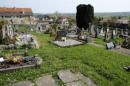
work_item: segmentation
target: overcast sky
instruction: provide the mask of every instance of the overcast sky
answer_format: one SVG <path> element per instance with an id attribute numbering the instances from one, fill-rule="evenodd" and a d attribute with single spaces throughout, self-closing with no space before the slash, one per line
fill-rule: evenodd
<path id="1" fill-rule="evenodd" d="M 36 13 L 53 13 L 57 11 L 63 13 L 75 13 L 76 11 L 76 6 L 80 4 L 92 4 L 94 6 L 95 10 L 95 12 L 126 12 L 130 11 L 130 0 L 0 0 L 0 7 L 13 7 L 28 8 L 32 8 L 33 12 Z"/>

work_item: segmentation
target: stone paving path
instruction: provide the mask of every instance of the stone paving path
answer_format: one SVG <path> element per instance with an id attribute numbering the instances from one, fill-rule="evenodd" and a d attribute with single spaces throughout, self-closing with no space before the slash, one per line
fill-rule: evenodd
<path id="1" fill-rule="evenodd" d="M 73 82 L 74 81 L 78 80 L 78 76 L 77 78 L 72 72 L 69 71 L 71 70 L 63 70 L 59 72 L 58 71 L 58 75 L 61 80 L 65 83 Z"/>
<path id="2" fill-rule="evenodd" d="M 38 86 L 57 86 L 55 81 L 51 75 L 45 75 L 47 76 L 43 76 L 35 80 L 35 84 Z"/>
<path id="3" fill-rule="evenodd" d="M 61 86 L 98 86 L 91 81 L 93 80 L 90 80 L 90 79 L 86 77 L 82 74 L 80 72 L 76 74 L 74 74 L 71 72 L 69 71 L 71 70 L 62 70 L 58 72 L 57 75 L 59 78 L 64 84 Z M 58 85 L 57 84 L 55 80 L 52 76 L 53 75 L 45 75 L 40 77 L 36 79 L 35 80 L 33 84 L 31 81 L 25 81 L 17 83 L 13 85 L 10 86 L 60 86 Z"/>
<path id="4" fill-rule="evenodd" d="M 35 84 L 30 81 L 23 81 L 18 83 L 17 83 L 13 85 L 10 86 L 35 86 L 33 85 Z"/>

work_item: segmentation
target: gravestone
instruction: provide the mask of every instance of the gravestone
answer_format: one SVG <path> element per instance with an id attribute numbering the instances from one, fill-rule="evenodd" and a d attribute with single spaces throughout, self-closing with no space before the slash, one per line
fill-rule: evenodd
<path id="1" fill-rule="evenodd" d="M 96 33 L 95 34 L 95 38 L 98 38 L 99 36 L 99 31 L 98 27 L 95 31 Z"/>
<path id="2" fill-rule="evenodd" d="M 129 38 L 125 38 L 124 42 L 122 43 L 122 47 L 125 48 L 130 49 L 130 36 Z"/>
<path id="3" fill-rule="evenodd" d="M 94 26 L 93 24 L 90 29 L 90 34 L 89 35 L 93 37 L 95 37 L 95 33 Z"/>
<path id="4" fill-rule="evenodd" d="M 122 37 L 124 34 L 124 32 L 122 28 L 120 32 L 121 34 Z"/>
<path id="5" fill-rule="evenodd" d="M 36 32 L 41 32 L 43 30 L 41 25 L 39 23 L 36 27 Z"/>
<path id="6" fill-rule="evenodd" d="M 79 35 L 78 38 L 81 40 L 86 40 L 87 36 L 86 32 L 83 31 L 85 30 L 82 30 Z"/>
<path id="7" fill-rule="evenodd" d="M 109 35 L 107 31 L 105 33 L 105 41 L 108 41 L 109 39 Z"/>
<path id="8" fill-rule="evenodd" d="M 115 39 L 116 37 L 116 31 L 114 30 L 112 30 L 112 39 Z"/>
<path id="9" fill-rule="evenodd" d="M 57 36 L 55 40 L 60 41 L 61 41 L 62 36 L 63 37 L 66 37 L 67 33 L 65 30 L 61 30 L 63 31 L 57 31 Z"/>
<path id="10" fill-rule="evenodd" d="M 124 31 L 124 35 L 128 35 L 128 29 L 125 29 Z"/>
<path id="11" fill-rule="evenodd" d="M 109 32 L 109 28 L 108 26 L 106 31 L 107 31 L 108 34 Z"/>
<path id="12" fill-rule="evenodd" d="M 106 45 L 107 49 L 113 49 L 114 47 L 114 46 L 113 42 L 108 43 Z"/>
<path id="13" fill-rule="evenodd" d="M 100 33 L 100 34 L 98 35 L 103 36 L 105 35 L 103 31 L 103 28 L 101 28 Z"/>

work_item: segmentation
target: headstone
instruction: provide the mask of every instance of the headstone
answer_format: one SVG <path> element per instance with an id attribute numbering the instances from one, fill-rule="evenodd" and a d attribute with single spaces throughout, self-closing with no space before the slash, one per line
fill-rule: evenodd
<path id="1" fill-rule="evenodd" d="M 125 48 L 130 49 L 130 36 L 129 38 L 125 38 L 124 42 L 122 43 L 122 47 Z"/>
<path id="2" fill-rule="evenodd" d="M 98 35 L 103 36 L 105 35 L 103 31 L 103 27 L 100 31 L 100 34 Z"/>
<path id="3" fill-rule="evenodd" d="M 113 49 L 114 47 L 114 46 L 113 42 L 109 42 L 111 43 L 107 43 L 106 47 L 107 45 L 107 49 Z"/>
<path id="4" fill-rule="evenodd" d="M 109 35 L 107 31 L 105 33 L 105 41 L 108 41 L 109 39 Z"/>
<path id="5" fill-rule="evenodd" d="M 11 25 L 6 25 L 5 30 L 5 34 L 7 35 L 12 39 L 13 39 L 14 33 L 14 32 Z"/>
<path id="6" fill-rule="evenodd" d="M 94 31 L 96 32 L 95 37 L 96 38 L 100 37 L 99 36 L 99 29 L 98 28 Z"/>
<path id="7" fill-rule="evenodd" d="M 120 32 L 121 34 L 122 37 L 124 34 L 124 32 L 122 28 Z"/>
<path id="8" fill-rule="evenodd" d="M 90 29 L 90 34 L 89 35 L 93 37 L 95 37 L 95 33 L 94 26 L 93 24 Z"/>
<path id="9" fill-rule="evenodd" d="M 87 36 L 86 32 L 83 31 L 85 30 L 82 30 L 79 36 L 78 36 L 80 40 L 86 40 Z"/>
<path id="10" fill-rule="evenodd" d="M 61 41 L 62 36 L 63 37 L 66 37 L 67 34 L 66 31 L 62 30 L 63 31 L 58 31 L 57 34 L 57 36 L 55 40 Z"/>
<path id="11" fill-rule="evenodd" d="M 114 30 L 112 30 L 112 39 L 115 39 L 116 37 L 116 31 Z"/>
<path id="12" fill-rule="evenodd" d="M 43 30 L 41 25 L 39 24 L 37 24 L 36 28 L 36 32 L 41 32 Z"/>
<path id="13" fill-rule="evenodd" d="M 128 29 L 125 29 L 124 34 L 124 35 L 128 35 Z"/>
<path id="14" fill-rule="evenodd" d="M 109 27 L 107 27 L 107 33 L 109 33 Z"/>

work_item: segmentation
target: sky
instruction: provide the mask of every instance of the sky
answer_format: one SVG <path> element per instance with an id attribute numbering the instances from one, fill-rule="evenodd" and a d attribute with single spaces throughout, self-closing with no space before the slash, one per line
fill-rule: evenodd
<path id="1" fill-rule="evenodd" d="M 61 13 L 76 13 L 76 9 L 77 5 L 82 4 L 90 4 L 94 6 L 94 11 L 97 12 L 127 12 L 129 11 L 130 13 L 130 0 L 0 0 L 0 7 L 9 7 L 24 8 L 32 8 L 33 12 L 36 13 L 55 13 L 57 11 Z"/>

